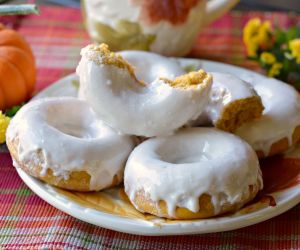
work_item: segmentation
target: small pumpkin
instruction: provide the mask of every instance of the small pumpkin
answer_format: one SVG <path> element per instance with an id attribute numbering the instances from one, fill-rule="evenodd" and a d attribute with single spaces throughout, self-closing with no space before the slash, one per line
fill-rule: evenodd
<path id="1" fill-rule="evenodd" d="M 0 110 L 4 110 L 11 107 L 19 104 L 29 99 L 33 92 L 36 79 L 36 72 L 34 56 L 29 45 L 23 37 L 17 32 L 11 29 L 6 28 L 4 25 L 0 24 Z"/>

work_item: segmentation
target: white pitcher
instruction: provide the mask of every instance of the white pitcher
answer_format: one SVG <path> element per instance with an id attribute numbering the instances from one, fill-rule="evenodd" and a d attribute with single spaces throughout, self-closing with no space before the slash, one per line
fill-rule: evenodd
<path id="1" fill-rule="evenodd" d="M 93 40 L 99 43 L 104 42 L 108 44 L 112 50 L 116 51 L 120 50 L 131 49 L 148 50 L 170 56 L 182 56 L 186 54 L 190 51 L 194 41 L 198 34 L 202 29 L 234 6 L 239 0 L 172 0 L 82 0 L 82 7 L 88 32 Z"/>

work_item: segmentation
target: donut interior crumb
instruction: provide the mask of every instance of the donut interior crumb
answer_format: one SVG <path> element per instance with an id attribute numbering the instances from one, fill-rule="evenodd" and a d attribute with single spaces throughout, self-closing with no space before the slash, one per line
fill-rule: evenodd
<path id="1" fill-rule="evenodd" d="M 177 88 L 187 89 L 192 88 L 197 88 L 197 86 L 205 82 L 212 81 L 212 76 L 201 69 L 201 70 L 188 73 L 177 77 L 173 80 L 168 79 L 163 77 L 159 78 L 168 84 L 172 87 Z"/>
<path id="2" fill-rule="evenodd" d="M 240 126 L 245 123 L 261 117 L 264 108 L 260 97 L 256 96 L 238 100 L 228 104 L 224 109 L 221 114 L 219 119 L 213 124 L 218 128 L 222 130 L 230 132 L 234 132 Z"/>

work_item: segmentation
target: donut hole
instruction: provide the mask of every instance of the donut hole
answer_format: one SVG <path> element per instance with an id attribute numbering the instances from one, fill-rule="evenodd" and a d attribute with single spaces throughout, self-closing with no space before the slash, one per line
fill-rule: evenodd
<path id="1" fill-rule="evenodd" d="M 233 140 L 237 143 L 240 142 L 238 138 L 233 135 L 215 129 L 206 128 L 196 134 L 191 130 L 186 130 L 184 136 L 178 133 L 176 137 L 161 139 L 153 149 L 154 157 L 159 160 L 165 162 L 173 164 L 189 164 L 210 161 L 213 159 L 223 161 L 225 156 L 232 154 L 238 147 L 236 149 L 232 142 Z M 215 134 L 210 133 L 213 130 L 215 130 Z M 224 140 L 224 136 L 229 137 Z"/>
<path id="2" fill-rule="evenodd" d="M 209 159 L 209 156 L 204 153 L 195 154 L 188 152 L 190 153 L 182 153 L 177 155 L 176 152 L 174 155 L 170 155 L 166 154 L 161 156 L 160 159 L 166 162 L 173 164 L 180 164 L 195 163 L 207 160 Z"/>
<path id="3" fill-rule="evenodd" d="M 47 125 L 54 128 L 62 133 L 73 137 L 85 139 L 90 138 L 98 138 L 102 132 L 99 126 L 97 126 L 98 122 L 95 119 L 89 108 L 85 105 L 79 105 L 75 107 L 71 104 L 67 104 L 61 105 L 57 104 L 57 105 L 54 104 L 48 107 L 45 113 Z"/>
<path id="4" fill-rule="evenodd" d="M 186 143 L 178 141 L 175 143 L 171 144 L 167 143 L 157 148 L 156 153 L 159 159 L 162 161 L 173 164 L 184 164 L 201 162 L 206 161 L 212 158 L 213 156 L 209 150 L 206 149 L 211 146 L 205 143 L 197 143 L 197 145 L 193 144 L 192 142 L 190 143 Z"/>
<path id="5" fill-rule="evenodd" d="M 61 132 L 68 135 L 79 138 L 94 138 L 95 136 L 92 132 L 94 131 L 88 130 L 84 126 L 80 126 L 83 124 L 74 124 L 66 122 L 62 123 L 56 124 L 52 124 L 52 126 Z"/>

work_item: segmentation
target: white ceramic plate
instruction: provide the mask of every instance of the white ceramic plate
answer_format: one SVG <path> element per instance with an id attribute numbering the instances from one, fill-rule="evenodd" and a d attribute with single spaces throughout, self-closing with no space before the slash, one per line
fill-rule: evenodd
<path id="1" fill-rule="evenodd" d="M 99 210 L 71 198 L 63 192 L 28 175 L 20 169 L 17 169 L 19 175 L 28 186 L 34 192 L 44 200 L 53 206 L 79 219 L 95 225 L 114 230 L 129 233 L 143 235 L 172 235 L 195 234 L 233 230 L 261 222 L 278 215 L 288 210 L 300 202 L 300 185 L 296 185 L 271 194 L 274 198 L 276 202 L 276 206 L 262 206 L 258 209 L 249 208 L 247 212 L 240 212 L 215 218 L 207 219 L 183 221 L 168 221 L 157 218 L 146 219 L 140 218 L 134 218 Z M 191 59 L 178 59 L 180 63 L 184 66 L 192 64 L 198 68 L 201 67 L 208 71 L 228 72 L 237 75 L 246 80 L 260 80 L 263 76 L 248 70 L 225 64 L 208 61 Z M 72 81 L 77 80 L 76 74 L 72 74 L 58 81 L 37 95 L 34 99 L 52 96 L 77 96 L 77 90 Z M 111 199 L 116 199 L 115 202 L 121 206 L 126 206 L 113 194 L 115 190 L 113 189 L 102 193 Z M 296 153 L 291 154 L 291 157 L 300 159 L 300 154 Z"/>

